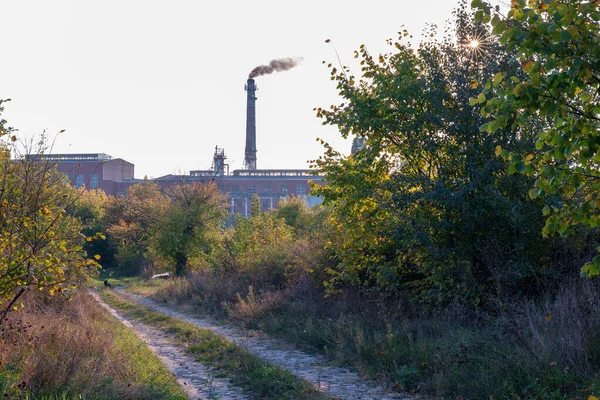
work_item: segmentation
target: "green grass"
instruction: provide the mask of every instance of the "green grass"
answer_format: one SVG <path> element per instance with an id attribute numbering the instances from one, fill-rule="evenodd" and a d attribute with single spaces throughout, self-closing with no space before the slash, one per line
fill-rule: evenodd
<path id="1" fill-rule="evenodd" d="M 104 288 L 104 279 L 113 287 L 124 286 L 128 292 L 146 296 L 150 296 L 154 294 L 171 283 L 171 280 L 159 279 L 150 280 L 137 276 L 112 276 L 108 274 L 102 274 L 94 279 L 92 283 L 96 288 Z"/>
<path id="2" fill-rule="evenodd" d="M 231 379 L 232 383 L 240 387 L 258 398 L 265 399 L 322 399 L 326 398 L 308 383 L 279 367 L 266 363 L 242 348 L 209 331 L 160 313 L 154 312 L 143 306 L 133 303 L 114 291 L 103 291 L 102 296 L 110 305 L 126 316 L 153 326 L 173 335 L 178 343 L 186 346 L 186 350 L 195 356 L 198 360 L 210 365 L 223 375 Z"/>

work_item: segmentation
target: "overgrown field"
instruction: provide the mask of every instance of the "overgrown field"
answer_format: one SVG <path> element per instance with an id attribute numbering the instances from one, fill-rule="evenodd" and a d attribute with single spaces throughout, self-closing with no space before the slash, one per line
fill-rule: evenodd
<path id="1" fill-rule="evenodd" d="M 18 312 L 12 313 L 2 322 L 0 338 L 0 397 L 15 399 L 182 399 L 187 398 L 170 373 L 153 353 L 130 331 L 110 315 L 88 294 L 82 292 L 75 295 L 69 303 L 60 297 L 50 297 L 42 294 L 30 293 L 34 298 L 27 301 L 25 307 Z"/>
<path id="2" fill-rule="evenodd" d="M 270 365 L 251 354 L 246 350 L 207 330 L 199 328 L 188 322 L 180 321 L 175 318 L 149 310 L 145 307 L 134 303 L 114 291 L 105 291 L 101 294 L 107 302 L 125 316 L 144 322 L 174 335 L 176 341 L 184 347 L 200 361 L 213 367 L 218 374 L 229 377 L 233 383 L 240 386 L 254 397 L 264 399 L 312 399 L 316 400 L 325 398 L 308 383 L 277 366 Z"/>
<path id="3" fill-rule="evenodd" d="M 341 364 L 351 365 L 363 374 L 395 388 L 444 398 L 583 399 L 600 391 L 600 302 L 597 283 L 576 281 L 564 286 L 556 296 L 536 301 L 523 299 L 504 305 L 504 311 L 494 316 L 471 310 L 457 304 L 436 312 L 423 309 L 421 313 L 414 309 L 409 313 L 400 302 L 370 302 L 365 297 L 336 296 L 324 298 L 323 294 L 307 283 L 281 291 L 257 293 L 252 290 L 229 291 L 232 284 L 207 277 L 198 277 L 193 279 L 177 279 L 144 289 L 145 294 L 152 290 L 157 300 L 201 313 L 211 312 L 216 316 L 230 319 L 246 327 L 263 330 L 300 346 L 323 352 Z"/>

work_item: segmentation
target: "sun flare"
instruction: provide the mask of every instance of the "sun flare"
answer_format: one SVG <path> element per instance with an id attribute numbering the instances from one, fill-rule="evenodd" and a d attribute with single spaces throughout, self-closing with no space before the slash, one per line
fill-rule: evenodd
<path id="1" fill-rule="evenodd" d="M 478 31 L 480 32 L 475 32 L 469 37 L 465 38 L 463 45 L 467 48 L 471 58 L 476 59 L 486 57 L 486 52 L 490 45 L 490 38 L 485 31 Z"/>

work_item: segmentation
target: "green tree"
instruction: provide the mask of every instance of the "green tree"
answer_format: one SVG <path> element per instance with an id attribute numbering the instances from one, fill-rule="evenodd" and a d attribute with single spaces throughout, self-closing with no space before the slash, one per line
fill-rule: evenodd
<path id="1" fill-rule="evenodd" d="M 257 194 L 253 194 L 251 200 L 251 215 L 253 216 L 257 216 L 260 214 L 260 210 L 261 206 L 260 203 L 260 199 L 258 195 Z"/>
<path id="2" fill-rule="evenodd" d="M 129 187 L 124 196 L 112 198 L 108 200 L 106 215 L 107 233 L 117 248 L 116 260 L 120 270 L 129 274 L 139 274 L 144 267 L 152 264 L 154 260 L 148 250 L 152 226 L 160 220 L 160 216 L 165 213 L 171 201 L 160 189 L 156 183 L 144 181 Z"/>
<path id="3" fill-rule="evenodd" d="M 293 228 L 285 223 L 284 219 L 280 218 L 270 213 L 260 213 L 247 218 L 239 214 L 235 215 L 235 224 L 227 231 L 221 244 L 220 252 L 217 265 L 217 273 L 224 279 L 229 279 L 235 276 L 242 277 L 245 287 L 251 285 L 259 291 L 266 289 L 280 288 L 286 283 L 286 275 L 292 246 L 294 241 Z"/>
<path id="4" fill-rule="evenodd" d="M 91 238 L 84 247 L 89 257 L 92 257 L 97 254 L 102 258 L 100 262 L 104 269 L 114 267 L 116 264 L 115 254 L 117 250 L 111 237 L 105 235 L 106 230 L 107 208 L 110 201 L 109 197 L 100 189 L 92 189 L 80 192 L 74 205 L 70 208 L 69 213 L 74 216 L 80 219 L 83 225 L 83 234 Z M 96 240 L 92 240 L 94 236 L 100 238 Z"/>
<path id="5" fill-rule="evenodd" d="M 9 311 L 18 308 L 18 304 L 28 290 L 46 291 L 52 295 L 56 293 L 66 294 L 70 290 L 75 288 L 80 279 L 93 272 L 98 266 L 93 260 L 86 258 L 83 247 L 87 239 L 81 235 L 82 226 L 80 220 L 69 215 L 66 210 L 73 205 L 75 199 L 74 192 L 64 180 L 53 164 L 34 155 L 21 155 L 18 151 L 14 131 L 6 126 L 6 121 L 0 119 L 0 202 L 0 323 Z M 37 153 L 45 151 L 44 141 L 42 137 Z M 17 159 L 11 160 L 11 150 L 15 151 Z M 0 113 L 4 110 L 0 102 Z"/>
<path id="6" fill-rule="evenodd" d="M 364 139 L 364 146 L 346 157 L 324 142 L 325 154 L 313 163 L 313 167 L 325 175 L 326 186 L 313 188 L 333 210 L 331 221 L 334 231 L 328 247 L 338 264 L 331 271 L 330 287 L 337 288 L 347 284 L 390 294 L 409 288 L 421 301 L 444 302 L 456 298 L 478 303 L 487 295 L 496 296 L 506 290 L 514 290 L 531 275 L 530 265 L 536 265 L 547 244 L 539 243 L 536 227 L 541 229 L 540 204 L 526 199 L 528 181 L 525 177 L 507 175 L 505 166 L 494 154 L 497 143 L 515 150 L 532 147 L 532 143 L 525 130 L 517 138 L 509 128 L 491 132 L 481 132 L 478 128 L 489 120 L 480 114 L 480 106 L 468 100 L 477 96 L 479 83 L 507 67 L 510 55 L 495 42 L 485 43 L 485 57 L 481 57 L 468 46 L 472 38 L 486 36 L 486 27 L 475 21 L 463 2 L 455 11 L 455 31 L 440 41 L 428 39 L 415 50 L 403 40 L 407 32 L 396 42 L 388 41 L 393 52 L 373 57 L 363 45 L 355 54 L 362 66 L 360 79 L 352 75 L 348 68 L 330 71 L 344 103 L 325 109 L 317 108 L 317 116 L 324 119 L 324 123 L 337 126 L 344 138 L 352 135 Z"/>
<path id="7" fill-rule="evenodd" d="M 227 199 L 219 190 L 215 182 L 200 183 L 195 182 L 191 183 L 180 183 L 167 189 L 166 193 L 170 200 L 169 206 L 153 225 L 151 231 L 151 246 L 155 252 L 173 263 L 175 267 L 175 275 L 184 276 L 188 271 L 188 263 L 191 258 L 204 257 L 210 257 L 217 245 L 222 231 L 221 225 L 227 213 Z"/>
<path id="8" fill-rule="evenodd" d="M 283 218 L 286 224 L 294 228 L 297 235 L 303 235 L 309 233 L 315 233 L 321 229 L 323 220 L 325 217 L 325 211 L 319 207 L 310 208 L 306 199 L 302 197 L 293 196 L 280 199 L 273 213 L 276 218 Z"/>
<path id="9" fill-rule="evenodd" d="M 543 212 L 547 217 L 543 232 L 545 236 L 557 233 L 565 237 L 574 232 L 575 226 L 581 224 L 590 228 L 596 228 L 600 222 L 600 44 L 600 5 L 598 1 L 578 0 L 536 1 L 513 0 L 511 10 L 505 18 L 484 1 L 474 0 L 471 5 L 478 9 L 477 16 L 482 22 L 490 22 L 499 41 L 515 54 L 515 58 L 520 64 L 523 74 L 498 74 L 479 96 L 479 102 L 484 103 L 483 114 L 493 119 L 481 126 L 481 131 L 491 133 L 508 126 L 515 128 L 526 126 L 532 118 L 541 118 L 546 123 L 535 128 L 535 148 L 527 152 L 512 151 L 500 144 L 496 152 L 510 162 L 509 173 L 521 172 L 536 179 L 529 193 L 532 198 L 545 194 L 548 204 Z M 582 276 L 600 275 L 600 255 L 582 268 Z"/>

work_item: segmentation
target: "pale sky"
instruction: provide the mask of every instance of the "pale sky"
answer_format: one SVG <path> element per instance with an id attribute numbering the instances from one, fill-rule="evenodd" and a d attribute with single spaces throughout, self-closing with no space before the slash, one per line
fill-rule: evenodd
<path id="1" fill-rule="evenodd" d="M 14 1 L 0 0 L 3 37 L 0 47 L 0 98 L 9 98 L 3 117 L 25 137 L 45 131 L 51 136 L 63 129 L 54 146 L 54 153 L 105 153 L 134 163 L 136 178 L 152 177 L 210 167 L 215 146 L 224 147 L 231 169 L 242 168 L 245 143 L 246 97 L 244 85 L 251 69 L 277 58 L 303 56 L 303 62 L 293 69 L 257 78 L 257 165 L 259 169 L 308 168 L 307 160 L 317 158 L 324 150 L 315 138 L 321 137 L 343 153 L 349 153 L 351 141 L 343 141 L 334 127 L 322 126 L 313 109 L 341 103 L 323 60 L 337 65 L 336 49 L 342 62 L 355 67 L 354 72 L 359 75 L 352 52 L 364 43 L 372 55 L 387 52 L 386 38 L 397 38 L 397 32 L 405 28 L 418 38 L 427 23 L 435 23 L 442 28 L 457 3 L 453 0 L 373 0 L 369 1 L 307 0 L 292 2 L 276 1 L 108 0 L 103 1 L 61 0 Z"/>

